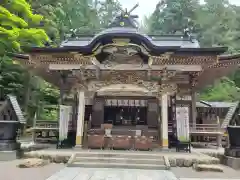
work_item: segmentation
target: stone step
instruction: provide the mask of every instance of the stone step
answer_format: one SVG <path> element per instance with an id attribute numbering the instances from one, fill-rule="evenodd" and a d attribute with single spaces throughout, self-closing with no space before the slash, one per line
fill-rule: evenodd
<path id="1" fill-rule="evenodd" d="M 138 164 L 148 164 L 161 165 L 165 165 L 165 162 L 163 157 L 155 159 L 150 159 L 142 157 L 133 158 L 123 157 L 90 157 L 82 157 L 76 156 L 76 157 L 73 162 L 89 162 L 89 161 L 93 162 L 110 163 L 120 163 L 133 164 L 131 163 Z"/>
<path id="2" fill-rule="evenodd" d="M 116 157 L 133 158 L 141 158 L 139 157 L 146 159 L 155 159 L 162 158 L 162 154 L 159 154 L 151 152 L 133 152 L 129 151 L 123 152 L 110 151 L 106 152 L 105 151 L 99 152 L 90 151 L 88 152 L 78 152 L 76 153 L 76 157 L 113 157 L 118 158 Z"/>
<path id="3" fill-rule="evenodd" d="M 76 163 L 68 164 L 68 167 L 79 167 L 96 168 L 117 168 L 134 169 L 149 169 L 164 170 L 169 169 L 164 165 L 148 164 L 144 164 L 128 163 L 124 163 L 108 162 L 109 163 L 101 162 L 74 162 Z"/>
<path id="4" fill-rule="evenodd" d="M 195 169 L 197 171 L 204 171 L 219 172 L 223 172 L 223 167 L 220 165 L 206 164 L 195 164 L 194 166 L 193 164 L 193 169 Z"/>

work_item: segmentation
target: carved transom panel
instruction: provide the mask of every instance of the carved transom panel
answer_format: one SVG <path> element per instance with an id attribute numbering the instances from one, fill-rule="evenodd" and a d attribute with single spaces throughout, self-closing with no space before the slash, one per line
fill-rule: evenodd
<path id="1" fill-rule="evenodd" d="M 118 83 L 121 83 L 130 84 L 134 82 L 136 82 L 135 83 L 146 79 L 146 72 L 144 71 L 103 71 L 101 77 L 102 77 L 101 79 L 105 81 L 114 81 Z"/>
<path id="2" fill-rule="evenodd" d="M 107 56 L 107 58 L 101 63 L 103 64 L 107 67 L 114 67 L 119 64 L 129 64 L 138 65 L 142 67 L 143 65 L 143 61 L 141 57 L 139 55 L 129 56 L 122 54 L 111 54 Z"/>
<path id="3" fill-rule="evenodd" d="M 88 90 L 91 91 L 97 92 L 99 90 L 104 87 L 115 84 L 125 84 L 127 83 L 123 83 L 118 81 L 90 81 L 88 84 Z M 140 87 L 142 87 L 146 89 L 150 92 L 158 92 L 158 84 L 156 82 L 144 81 L 138 81 L 140 82 L 137 82 L 133 83 L 135 82 L 129 83 L 135 85 L 136 85 Z"/>

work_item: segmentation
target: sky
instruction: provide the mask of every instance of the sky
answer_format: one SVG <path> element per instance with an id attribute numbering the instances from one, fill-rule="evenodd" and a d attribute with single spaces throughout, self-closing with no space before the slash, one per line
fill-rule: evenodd
<path id="1" fill-rule="evenodd" d="M 149 15 L 154 11 L 156 4 L 160 1 L 158 0 L 119 0 L 119 1 L 123 6 L 123 8 L 127 8 L 128 9 L 132 8 L 135 4 L 139 3 L 139 7 L 134 11 L 134 14 L 139 15 L 141 20 L 146 14 L 147 16 Z M 230 0 L 228 1 L 232 4 L 240 5 L 240 0 Z M 202 1 L 204 0 L 200 0 Z"/>

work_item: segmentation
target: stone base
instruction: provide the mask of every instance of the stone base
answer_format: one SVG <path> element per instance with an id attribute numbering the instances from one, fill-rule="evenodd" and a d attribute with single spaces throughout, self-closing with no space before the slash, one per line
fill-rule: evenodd
<path id="1" fill-rule="evenodd" d="M 217 165 L 202 164 L 196 164 L 193 166 L 193 170 L 194 169 L 197 171 L 204 171 L 219 172 L 223 172 L 223 168 Z"/>
<path id="2" fill-rule="evenodd" d="M 223 164 L 228 166 L 236 170 L 239 170 L 240 168 L 240 158 L 233 157 L 227 156 L 224 155 L 223 158 Z"/>
<path id="3" fill-rule="evenodd" d="M 75 145 L 74 149 L 77 150 L 82 150 L 83 148 L 83 146 L 81 145 Z"/>
<path id="4" fill-rule="evenodd" d="M 0 140 L 0 151 L 11 151 L 16 150 L 20 148 L 20 143 L 19 143 L 14 140 Z"/>
<path id="5" fill-rule="evenodd" d="M 31 159 L 26 159 L 22 160 L 22 161 L 21 163 L 17 165 L 17 167 L 22 168 L 31 168 L 38 167 L 42 167 L 50 163 L 48 162 L 50 161 L 36 158 L 29 158 Z"/>
<path id="6" fill-rule="evenodd" d="M 3 161 L 10 161 L 18 159 L 16 157 L 16 151 L 0 151 L 0 162 Z"/>
<path id="7" fill-rule="evenodd" d="M 224 155 L 227 156 L 233 157 L 240 158 L 240 148 L 233 148 L 229 147 L 231 148 L 225 148 Z"/>

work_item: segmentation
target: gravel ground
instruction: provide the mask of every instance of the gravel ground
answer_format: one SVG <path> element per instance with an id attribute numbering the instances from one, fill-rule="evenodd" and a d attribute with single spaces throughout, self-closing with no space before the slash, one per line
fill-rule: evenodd
<path id="1" fill-rule="evenodd" d="M 43 167 L 35 168 L 20 168 L 16 167 L 20 162 L 22 160 L 13 160 L 15 161 L 1 162 L 0 163 L 0 179 L 3 180 L 45 180 L 53 174 L 65 167 L 63 164 L 50 164 Z"/>
<path id="2" fill-rule="evenodd" d="M 172 166 L 171 171 L 179 178 L 199 178 L 203 179 L 206 178 L 223 179 L 236 179 L 240 178 L 240 171 L 235 170 L 226 166 L 222 166 L 224 167 L 224 172 L 196 172 L 194 169 L 190 168 L 179 167 L 173 168 Z"/>

